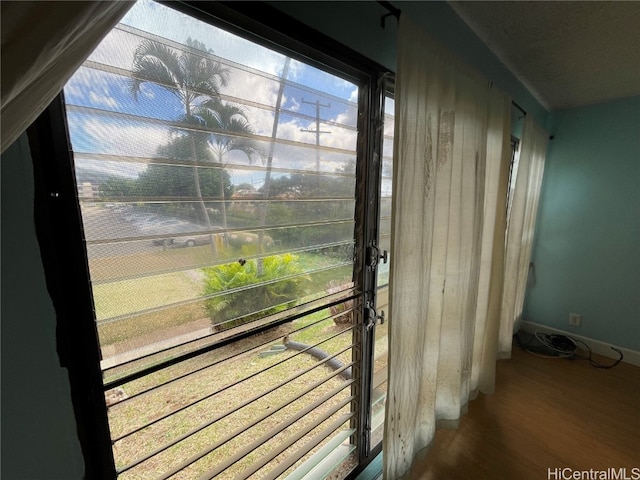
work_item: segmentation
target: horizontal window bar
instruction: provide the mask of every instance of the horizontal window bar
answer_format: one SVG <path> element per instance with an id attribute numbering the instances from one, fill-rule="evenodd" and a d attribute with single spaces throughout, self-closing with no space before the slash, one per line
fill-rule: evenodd
<path id="1" fill-rule="evenodd" d="M 200 477 L 200 480 L 211 479 L 218 475 L 252 451 L 286 428 L 290 426 L 314 410 L 348 386 L 354 381 L 352 380 L 343 384 L 324 395 L 311 404 L 301 410 L 287 421 L 281 423 L 270 431 L 246 446 L 228 458 L 214 469 L 210 470 Z M 326 412 L 316 423 L 306 427 L 296 434 L 289 437 L 286 442 L 281 443 L 280 446 L 270 451 L 268 458 L 263 458 L 241 473 L 241 478 L 246 478 L 260 469 L 270 461 L 277 455 L 281 453 L 298 440 L 303 437 L 316 427 L 316 426 L 329 418 L 351 402 L 356 397 L 350 396 L 339 403 Z M 343 423 L 354 415 L 352 412 L 344 415 Z M 206 452 L 186 465 L 193 463 L 203 456 L 211 452 Z M 177 473 L 178 469 L 171 474 Z M 169 478 L 166 475 L 163 479 Z"/>
<path id="2" fill-rule="evenodd" d="M 118 470 L 119 474 L 124 472 L 144 462 L 201 431 L 232 414 L 258 400 L 263 396 L 268 394 L 284 386 L 292 381 L 325 363 L 326 362 L 322 361 L 311 367 L 290 377 L 286 380 L 253 397 L 246 401 L 241 403 L 222 415 L 220 415 L 154 450 L 150 453 L 134 461 Z M 218 448 L 237 436 L 261 422 L 325 383 L 335 377 L 354 364 L 351 363 L 316 382 L 297 395 L 287 399 L 264 414 L 226 436 L 216 442 L 216 448 Z M 113 444 L 135 432 L 131 432 L 112 441 Z M 136 430 L 136 432 L 148 427 L 152 424 L 149 424 Z M 186 408 L 195 404 L 195 403 L 187 406 Z M 171 415 L 178 413 L 174 411 Z M 335 356 L 343 352 L 338 352 Z"/>
<path id="3" fill-rule="evenodd" d="M 228 320 L 223 322 L 217 323 L 216 326 L 219 326 L 224 332 L 224 328 L 226 324 L 232 325 L 237 322 L 242 320 L 246 315 L 245 316 L 241 316 L 234 318 Z M 353 311 L 353 307 L 342 311 L 330 317 L 326 317 L 325 319 L 335 318 L 343 316 Z M 263 311 L 258 311 L 256 312 L 252 312 L 247 315 L 253 315 L 257 313 L 261 313 Z M 269 308 L 264 309 L 268 310 Z"/>
<path id="4" fill-rule="evenodd" d="M 263 480 L 274 480 L 276 479 L 305 455 L 336 431 L 341 426 L 345 424 L 353 416 L 352 412 L 348 414 L 344 414 L 330 424 L 318 434 L 314 435 L 314 437 L 302 447 L 292 454 L 287 456 L 287 458 L 281 462 L 272 470 L 262 477 Z M 247 477 L 244 477 L 245 471 L 240 475 L 236 476 L 234 480 L 240 480 Z M 303 437 L 299 437 L 297 439 L 299 440 Z"/>
<path id="5" fill-rule="evenodd" d="M 193 55 L 197 55 L 203 58 L 208 58 L 227 66 L 242 70 L 253 75 L 260 76 L 268 80 L 280 83 L 283 79 L 279 76 L 265 72 L 217 55 L 190 48 L 185 45 L 140 29 L 120 23 L 113 29 L 129 35 L 135 36 L 141 39 L 149 39 L 166 45 L 181 51 L 188 52 Z M 357 106 L 357 104 L 340 97 L 335 96 L 323 91 L 289 80 L 284 80 L 285 84 L 291 86 L 301 89 L 313 94 L 331 99 L 334 101 L 350 105 Z M 208 94 L 208 91 L 201 91 L 202 94 Z M 162 85 L 165 86 L 173 86 L 171 85 Z M 92 61 L 90 56 L 89 61 Z"/>
<path id="6" fill-rule="evenodd" d="M 165 304 L 161 306 L 144 309 L 127 314 L 95 320 L 97 325 L 101 325 L 139 316 L 145 314 L 163 311 L 179 306 L 197 303 L 213 298 L 243 291 L 251 290 L 251 289 L 275 283 L 292 278 L 302 277 L 352 264 L 351 262 L 343 262 L 324 267 L 320 267 L 316 269 L 310 270 L 291 276 L 284 276 L 274 280 L 252 284 L 251 285 L 222 291 L 214 294 L 200 296 L 194 299 L 188 299 Z M 127 279 L 144 278 L 148 276 L 128 277 Z M 232 263 L 233 262 L 226 262 L 222 265 Z M 96 285 L 100 284 L 98 281 Z"/>
<path id="7" fill-rule="evenodd" d="M 230 384 L 221 389 L 193 402 L 149 423 L 144 427 L 152 425 L 163 419 L 168 417 L 177 412 L 185 409 L 190 406 L 195 405 L 224 391 L 241 384 L 245 381 L 255 377 L 264 372 L 284 364 L 288 361 L 316 347 L 353 329 L 353 326 L 339 332 L 307 348 L 300 350 L 296 353 L 262 370 Z M 121 405 L 136 398 L 180 380 L 182 380 L 190 376 L 216 366 L 257 349 L 257 347 L 255 347 L 220 360 L 206 366 L 185 374 L 181 375 L 131 396 L 116 404 Z M 329 363 L 332 358 L 345 352 L 354 347 L 353 343 L 325 360 Z M 117 441 L 131 434 L 132 431 L 112 441 Z M 322 360 L 322 364 L 327 363 Z"/>
<path id="8" fill-rule="evenodd" d="M 301 256 L 314 255 L 323 259 L 318 268 L 343 268 L 353 264 L 354 243 L 352 233 L 353 223 L 346 223 L 339 226 L 341 230 L 334 241 L 324 241 L 320 238 L 316 238 L 319 242 L 309 241 L 305 243 L 309 236 L 315 234 L 322 235 L 321 227 L 314 226 L 302 231 L 306 236 L 286 244 L 279 242 L 267 248 L 266 252 L 260 252 L 255 248 L 256 253 L 240 252 L 235 249 L 213 251 L 209 242 L 202 247 L 190 246 L 165 247 L 176 251 L 168 253 L 161 247 L 155 247 L 157 251 L 149 252 L 146 243 L 134 242 L 96 246 L 88 246 L 89 262 L 92 285 L 96 286 L 117 284 L 121 282 L 138 279 L 152 280 L 161 276 L 179 273 L 190 275 L 194 270 L 233 263 L 241 257 L 248 260 L 286 254 L 292 254 Z M 114 256 L 114 251 L 122 248 L 135 250 L 140 248 L 145 253 L 119 256 Z M 275 233 L 277 229 L 268 230 L 268 235 L 294 235 L 289 231 Z M 111 313 L 111 317 L 134 313 L 133 311 Z M 97 320 L 103 320 L 106 316 L 97 311 Z M 253 239 L 259 238 L 259 234 L 249 233 Z M 300 257 L 301 267 L 305 260 Z"/>
<path id="9" fill-rule="evenodd" d="M 318 476 L 322 475 L 324 479 L 325 474 L 329 472 L 329 469 L 321 470 L 317 470 L 327 461 L 331 461 L 337 452 L 341 461 L 355 449 L 355 445 L 348 445 L 345 452 L 338 452 L 341 447 L 344 447 L 343 443 L 352 435 L 357 431 L 354 427 L 341 432 L 333 437 L 330 441 L 315 453 L 312 457 L 286 477 L 284 480 L 304 480 L 312 471 Z"/>
<path id="10" fill-rule="evenodd" d="M 371 404 L 371 408 L 379 406 L 382 411 L 385 407 L 385 402 L 387 393 L 386 390 L 386 386 L 379 388 L 381 387 L 376 388 L 372 393 Z"/>
<path id="11" fill-rule="evenodd" d="M 170 346 L 148 353 L 138 355 L 133 357 L 127 355 L 126 360 L 118 362 L 111 359 L 102 360 L 103 372 L 118 370 L 122 370 L 128 366 L 132 372 L 134 366 L 143 367 L 139 365 L 142 360 L 148 360 L 147 364 L 156 363 L 162 359 L 161 355 L 168 356 L 173 356 L 178 355 L 185 351 L 185 347 L 191 346 L 193 348 L 211 341 L 225 332 L 223 331 L 200 336 L 194 339 L 173 344 Z M 353 314 L 354 308 L 345 309 L 341 309 L 330 315 L 322 318 L 312 323 L 311 326 L 329 320 L 334 320 L 349 314 Z M 289 316 L 293 314 L 295 307 L 288 311 L 279 313 L 268 317 L 270 323 L 282 318 Z M 276 337 L 256 345 L 256 348 L 266 345 L 276 340 L 281 337 Z M 289 334 L 300 332 L 308 327 L 308 326 L 289 331 Z M 113 377 L 118 378 L 117 373 Z M 252 349 L 244 351 L 247 352 Z M 107 380 L 110 382 L 114 380 Z"/>
<path id="12" fill-rule="evenodd" d="M 253 71 L 251 75 L 261 76 L 278 83 L 283 83 L 301 90 L 305 90 L 315 96 L 328 97 L 333 97 L 335 101 L 346 104 L 350 104 L 356 109 L 356 105 L 339 98 L 334 97 L 326 92 L 314 90 L 306 86 L 287 80 L 277 77 L 272 76 L 261 71 Z M 110 74 L 128 78 L 135 78 L 131 70 L 89 60 L 83 64 L 83 67 Z M 218 93 L 218 97 L 222 100 L 234 103 L 238 105 L 249 106 L 265 111 L 272 112 L 276 110 L 274 106 L 222 93 Z M 289 114 L 298 118 L 310 121 L 315 121 L 317 117 L 281 107 L 280 111 Z M 328 118 L 321 118 L 323 124 L 345 128 L 356 131 L 356 127 L 354 126 L 337 122 Z M 159 82 L 157 78 L 153 82 L 171 91 L 178 90 L 174 85 Z M 243 66 L 242 70 L 249 71 L 254 70 L 247 67 Z M 221 59 L 221 63 L 230 63 L 225 59 Z M 202 92 L 205 95 L 210 92 Z"/>
<path id="13" fill-rule="evenodd" d="M 180 304 L 173 308 L 164 308 L 148 313 L 134 314 L 117 322 L 98 322 L 97 327 L 105 358 L 120 355 L 125 345 L 130 353 L 116 364 L 121 364 L 144 356 L 149 353 L 154 353 L 150 349 L 155 344 L 158 350 L 164 346 L 174 348 L 180 341 L 172 342 L 171 337 L 166 335 L 159 339 L 155 334 L 165 327 L 176 327 L 192 325 L 192 340 L 199 340 L 211 333 L 226 336 L 252 329 L 258 324 L 276 322 L 281 319 L 291 317 L 305 308 L 298 308 L 297 303 L 304 305 L 333 291 L 327 283 L 294 297 L 290 295 L 273 299 L 266 296 L 262 290 L 251 290 L 233 296 L 232 300 L 242 302 L 232 315 L 219 317 L 205 310 L 216 306 L 208 305 L 211 300 L 204 299 Z M 330 275 L 346 282 L 346 273 L 350 273 L 351 265 L 344 267 L 331 266 L 307 273 L 303 281 L 312 283 L 314 278 Z M 230 298 L 229 296 L 214 297 L 217 304 Z M 251 301 L 254 292 L 261 295 Z M 279 304 L 271 303 L 279 299 Z M 150 286 L 159 284 L 153 281 Z M 281 283 L 274 288 L 280 289 Z M 210 332 L 202 331 L 208 328 Z M 133 354 L 138 349 L 138 355 Z M 201 331 L 196 335 L 195 330 Z M 336 273 L 343 275 L 338 277 Z"/>
<path id="14" fill-rule="evenodd" d="M 265 230 L 271 230 L 293 228 L 318 227 L 326 226 L 327 227 L 345 224 L 350 224 L 354 223 L 353 218 L 339 218 L 331 220 L 311 221 L 295 223 L 264 225 L 254 225 L 246 227 L 236 227 L 218 230 L 211 230 L 191 232 L 186 232 L 186 234 L 193 233 L 194 234 L 217 234 L 243 232 L 249 232 Z M 168 231 L 164 234 L 148 235 L 121 237 L 97 240 L 87 240 L 86 245 L 103 245 L 123 243 L 148 240 L 159 237 L 168 237 L 166 236 L 177 237 L 186 235 L 181 232 L 173 233 Z M 314 245 L 315 248 L 323 245 Z"/>
<path id="15" fill-rule="evenodd" d="M 105 391 L 125 384 L 131 381 L 135 380 L 198 356 L 235 342 L 253 335 L 259 334 L 268 329 L 294 320 L 310 314 L 330 307 L 332 304 L 316 307 L 306 312 L 288 317 L 275 322 L 271 322 L 254 327 L 235 335 L 227 337 L 212 345 L 205 346 L 191 352 L 186 353 L 157 364 L 107 383 L 103 386 Z M 345 301 L 357 298 L 361 295 L 341 300 L 332 303 L 337 305 Z M 350 327 L 328 338 L 337 336 L 354 327 Z"/>
<path id="16" fill-rule="evenodd" d="M 282 422 L 262 436 L 239 451 L 232 456 L 226 458 L 224 462 L 216 467 L 214 476 L 220 473 L 228 468 L 257 447 L 266 442 L 278 433 L 290 426 L 333 397 L 353 382 L 353 379 L 336 387 L 299 411 L 293 416 L 286 421 Z M 182 470 L 221 446 L 217 443 L 191 457 L 161 477 L 161 479 L 166 479 Z M 353 397 L 349 397 L 349 401 L 353 399 Z M 340 408 L 345 406 L 341 404 Z"/>
<path id="17" fill-rule="evenodd" d="M 265 317 L 264 322 L 266 329 L 289 322 L 331 307 L 360 297 L 362 295 L 357 293 L 355 289 L 351 288 L 317 298 L 313 298 L 302 304 L 292 307 L 288 311 L 279 313 Z M 170 351 L 178 347 L 184 346 L 210 338 L 215 342 L 215 337 L 220 337 L 222 332 L 215 332 L 206 337 L 202 337 L 192 341 L 172 346 L 163 350 L 139 357 L 135 359 L 102 369 L 103 375 L 116 368 L 120 369 L 124 366 L 134 363 L 146 358 L 150 358 L 162 353 Z M 325 317 L 311 324 L 292 331 L 291 333 L 302 331 L 312 326 L 343 313 Z M 206 351 L 196 350 L 204 353 L 215 349 L 219 342 L 206 346 L 207 348 L 213 347 Z M 105 390 L 121 385 L 115 385 L 111 382 L 105 382 Z M 268 344 L 280 337 L 275 337 L 274 339 L 266 341 L 257 346 L 260 347 Z M 231 337 L 234 342 L 246 337 L 240 338 L 236 335 Z M 249 330 L 254 333 L 254 328 Z M 220 347 L 229 344 L 225 343 Z"/>
<path id="18" fill-rule="evenodd" d="M 387 378 L 388 372 L 386 367 L 385 367 L 375 372 L 373 377 L 372 388 L 375 389 L 387 381 Z"/>
<path id="19" fill-rule="evenodd" d="M 149 454 L 141 457 L 127 466 L 122 468 L 122 471 L 128 470 L 197 433 L 259 400 L 264 396 L 275 391 L 311 371 L 326 365 L 331 359 L 350 349 L 351 345 L 349 347 L 335 353 L 332 357 L 317 363 L 291 376 L 284 381 L 260 393 L 237 405 L 223 414 L 219 415 L 184 434 L 170 442 L 158 448 Z M 239 382 L 207 396 L 193 403 L 154 420 L 112 440 L 112 445 L 163 420 L 171 417 L 202 401 L 210 398 L 221 392 L 237 385 L 243 382 Z M 343 366 L 310 386 L 304 391 L 295 396 L 290 398 L 281 406 L 265 415 L 263 419 L 270 416 L 287 405 L 295 401 L 330 380 L 339 376 L 347 369 L 353 366 L 353 362 Z M 238 433 L 236 433 L 221 444 L 225 443 Z M 245 430 L 249 428 L 255 424 L 245 426 Z"/>
<path id="20" fill-rule="evenodd" d="M 124 370 L 131 370 L 162 362 L 162 357 L 177 356 L 186 351 L 185 345 L 194 349 L 215 343 L 221 339 L 231 336 L 237 337 L 247 330 L 253 331 L 262 324 L 276 326 L 300 318 L 308 313 L 312 308 L 331 309 L 334 302 L 340 303 L 354 293 L 354 290 L 342 289 L 336 292 L 330 290 L 320 290 L 299 299 L 299 304 L 277 312 L 270 313 L 252 321 L 243 322 L 232 329 L 223 330 L 211 329 L 211 322 L 207 317 L 198 322 L 198 332 L 192 332 L 185 337 L 181 335 L 156 343 L 144 343 L 135 349 L 120 353 L 111 349 L 114 336 L 123 332 L 132 332 L 125 338 L 132 340 L 155 334 L 157 319 L 155 315 L 137 316 L 127 320 L 126 324 L 113 326 L 114 324 L 98 325 L 99 338 L 104 341 L 102 367 L 104 373 L 114 378 L 124 374 Z M 200 318 L 197 310 L 201 307 L 202 301 L 176 310 L 166 310 L 162 319 L 176 315 L 194 315 Z M 146 360 L 147 365 L 141 365 Z"/>
<path id="21" fill-rule="evenodd" d="M 295 223 L 279 224 L 259 226 L 254 225 L 242 228 L 227 228 L 225 232 L 233 232 L 252 231 L 270 229 L 300 228 L 322 226 L 331 226 L 354 223 L 353 218 L 339 218 L 331 220 L 311 221 Z M 112 244 L 144 240 L 149 240 L 159 235 L 147 236 L 140 236 L 118 237 L 100 240 L 88 240 L 86 245 L 97 245 Z M 169 235 L 177 237 L 182 236 L 181 232 Z"/>
<path id="22" fill-rule="evenodd" d="M 89 160 L 93 161 L 117 163 L 129 163 L 152 164 L 189 167 L 198 166 L 199 169 L 213 169 L 228 168 L 219 164 L 204 164 L 200 162 L 197 163 L 189 160 L 177 159 L 172 159 L 164 157 L 139 157 L 102 153 L 73 152 L 75 161 L 85 161 Z M 320 172 L 301 169 L 295 169 L 272 166 L 270 170 L 272 174 L 306 175 L 314 177 L 334 177 L 355 178 L 355 173 L 349 173 L 320 171 Z M 238 170 L 258 172 L 266 172 L 267 166 L 256 167 L 258 166 L 238 164 L 232 164 L 233 170 Z M 97 202 L 113 200 L 104 200 L 97 198 L 93 200 Z M 122 202 L 135 202 L 138 200 L 122 200 Z"/>
<path id="23" fill-rule="evenodd" d="M 289 364 L 304 353 L 308 353 L 315 347 L 311 346 L 302 351 L 288 356 L 275 364 L 240 379 L 216 390 L 187 404 L 135 427 L 111 440 L 115 443 L 155 424 L 204 401 L 212 398 L 219 394 L 239 386 L 246 382 L 255 378 L 270 370 Z M 351 379 L 351 362 L 346 365 L 342 362 L 335 361 L 337 357 L 358 347 L 352 344 L 348 344 L 337 351 L 324 357 L 305 370 L 298 372 L 296 376 L 283 381 L 282 385 L 296 379 L 301 375 L 305 374 L 318 367 L 325 366 L 333 370 L 339 370 L 339 375 L 347 379 Z M 209 365 L 171 379 L 158 385 L 132 395 L 109 407 L 114 412 L 118 410 L 126 403 L 160 388 L 164 387 L 210 368 L 222 365 L 226 362 L 245 355 L 249 352 L 258 350 L 266 345 L 259 346 L 217 361 Z M 348 333 L 352 329 L 346 329 L 336 335 L 324 339 L 315 345 L 320 345 Z M 299 329 L 289 334 L 297 333 L 303 329 Z M 282 354 L 288 349 L 284 348 Z M 273 344 L 273 339 L 269 343 Z M 263 394 L 269 393 L 270 390 Z"/>
<path id="24" fill-rule="evenodd" d="M 316 203 L 320 204 L 332 202 L 353 202 L 356 196 L 326 196 L 298 197 L 284 198 L 275 196 L 266 198 L 258 191 L 246 197 L 225 197 L 224 200 L 220 197 L 203 196 L 202 200 L 208 203 L 249 204 L 259 206 L 265 205 L 270 206 L 286 203 L 299 204 L 311 204 Z M 142 196 L 134 197 L 124 197 L 106 196 L 106 198 L 79 195 L 77 198 L 82 202 L 93 203 L 125 203 L 154 205 L 154 206 L 166 204 L 195 204 L 200 202 L 200 198 L 192 196 L 172 197 L 157 197 L 159 196 L 147 197 Z M 315 174 L 309 173 L 308 176 L 334 177 L 334 175 L 326 173 Z M 197 167 L 202 171 L 203 167 Z M 314 192 L 320 194 L 323 192 Z"/>
<path id="25" fill-rule="evenodd" d="M 373 433 L 379 430 L 384 430 L 385 409 L 383 405 L 377 412 L 372 415 L 372 427 L 371 429 Z M 386 397 L 382 397 L 383 400 Z M 380 441 L 382 440 L 380 437 Z"/>
<path id="26" fill-rule="evenodd" d="M 208 133 L 230 137 L 239 138 L 283 145 L 288 145 L 308 148 L 314 151 L 319 150 L 325 152 L 330 152 L 354 155 L 356 151 L 334 147 L 318 145 L 281 138 L 274 139 L 263 135 L 254 135 L 237 133 L 226 130 L 216 129 L 203 126 L 196 126 L 183 122 L 158 119 L 150 117 L 86 106 L 66 105 L 67 113 L 72 114 L 77 113 L 92 116 L 110 117 L 114 119 L 120 118 L 138 122 L 168 127 L 181 131 L 197 133 Z"/>

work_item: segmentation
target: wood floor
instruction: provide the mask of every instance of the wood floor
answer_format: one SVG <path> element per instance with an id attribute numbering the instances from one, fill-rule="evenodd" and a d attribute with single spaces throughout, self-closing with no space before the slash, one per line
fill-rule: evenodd
<path id="1" fill-rule="evenodd" d="M 489 396 L 481 395 L 471 403 L 457 430 L 438 431 L 432 448 L 413 465 L 409 478 L 423 480 L 538 480 L 572 478 L 604 478 L 600 476 L 586 476 L 570 477 L 574 471 L 614 469 L 626 468 L 627 480 L 640 478 L 640 368 L 623 363 L 611 369 L 593 368 L 586 360 L 551 359 L 537 357 L 515 346 L 511 360 L 498 360 L 496 392 Z M 554 476 L 555 468 L 572 470 Z M 609 359 L 597 358 L 603 364 Z M 618 475 L 606 478 L 625 478 Z"/>

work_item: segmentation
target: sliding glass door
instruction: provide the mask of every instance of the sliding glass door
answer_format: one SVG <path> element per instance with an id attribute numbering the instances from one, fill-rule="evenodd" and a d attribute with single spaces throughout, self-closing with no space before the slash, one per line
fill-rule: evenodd
<path id="1" fill-rule="evenodd" d="M 75 322 L 92 322 L 95 339 L 81 339 L 95 344 L 102 380 L 100 401 L 104 403 L 109 439 L 97 439 L 108 446 L 118 478 L 295 478 L 344 477 L 365 464 L 381 436 L 370 436 L 380 425 L 380 408 L 384 405 L 385 336 L 376 307 L 378 284 L 384 285 L 386 233 L 379 239 L 378 215 L 388 222 L 389 154 L 381 154 L 382 95 L 375 72 L 321 62 L 284 45 L 269 43 L 225 27 L 225 23 L 147 0 L 139 0 L 64 86 L 62 120 L 68 133 L 69 158 L 58 158 L 73 176 L 93 311 L 73 312 Z M 75 362 L 92 361 L 76 353 Z"/>

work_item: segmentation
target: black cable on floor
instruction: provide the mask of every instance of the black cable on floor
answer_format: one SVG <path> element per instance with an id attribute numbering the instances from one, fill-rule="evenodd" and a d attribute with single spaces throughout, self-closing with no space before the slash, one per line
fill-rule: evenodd
<path id="1" fill-rule="evenodd" d="M 593 354 L 589 345 L 582 341 L 578 340 L 566 335 L 556 334 L 546 334 L 539 332 L 535 332 L 528 340 L 524 341 L 520 338 L 520 331 L 514 335 L 515 342 L 518 346 L 529 353 L 546 358 L 564 358 L 573 359 L 578 358 L 586 360 L 594 367 L 606 369 L 616 367 L 624 358 L 622 351 L 614 347 L 609 347 L 620 356 L 611 364 L 602 364 L 593 359 Z"/>

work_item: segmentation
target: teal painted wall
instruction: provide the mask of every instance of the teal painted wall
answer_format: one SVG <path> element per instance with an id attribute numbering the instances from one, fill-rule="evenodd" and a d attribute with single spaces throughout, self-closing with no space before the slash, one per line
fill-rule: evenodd
<path id="1" fill-rule="evenodd" d="M 640 96 L 613 102 L 556 112 L 551 115 L 550 125 L 553 136 L 547 156 L 532 259 L 535 266 L 536 284 L 528 289 L 525 302 L 524 319 L 630 349 L 640 351 Z M 582 314 L 582 327 L 573 327 L 568 325 L 569 312 Z"/>

